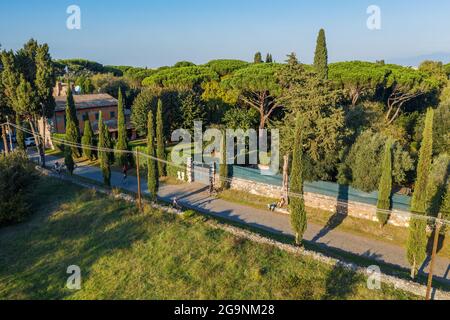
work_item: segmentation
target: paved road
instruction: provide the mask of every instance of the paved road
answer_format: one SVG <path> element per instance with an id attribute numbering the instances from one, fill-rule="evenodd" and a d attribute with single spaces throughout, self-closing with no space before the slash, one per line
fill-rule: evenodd
<path id="1" fill-rule="evenodd" d="M 293 235 L 288 215 L 271 212 L 267 210 L 261 210 L 219 199 L 209 197 L 206 186 L 194 183 L 192 184 L 170 185 L 161 186 L 158 195 L 162 200 L 170 201 L 176 196 L 181 205 L 209 214 L 246 224 L 279 234 Z M 341 250 L 389 264 L 409 269 L 409 265 L 405 256 L 405 248 L 380 241 L 336 230 L 324 230 L 321 226 L 309 223 L 304 238 L 324 248 Z M 76 175 L 102 182 L 103 180 L 100 168 L 81 164 L 75 171 Z M 450 259 L 440 257 L 436 259 L 435 272 L 437 277 L 450 283 Z M 137 177 L 129 176 L 127 183 L 123 185 L 121 173 L 113 172 L 111 181 L 112 185 L 137 193 Z M 141 179 L 141 189 L 142 193 L 147 193 L 146 179 Z M 48 165 L 52 165 L 57 159 L 61 164 L 62 160 L 52 157 L 48 157 Z M 429 266 L 428 259 L 422 268 L 422 272 L 427 273 Z"/>

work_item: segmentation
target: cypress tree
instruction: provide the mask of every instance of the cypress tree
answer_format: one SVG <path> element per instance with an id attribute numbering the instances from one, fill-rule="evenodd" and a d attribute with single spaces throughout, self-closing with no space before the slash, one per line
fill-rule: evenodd
<path id="1" fill-rule="evenodd" d="M 314 62 L 315 69 L 320 79 L 327 79 L 328 77 L 328 55 L 326 41 L 325 33 L 324 29 L 321 29 L 318 35 L 315 53 Z"/>
<path id="2" fill-rule="evenodd" d="M 93 160 L 93 153 L 90 147 L 93 146 L 93 138 L 94 134 L 89 120 L 84 121 L 84 127 L 83 136 L 81 140 L 81 142 L 83 146 L 83 156 L 90 160 Z"/>
<path id="3" fill-rule="evenodd" d="M 65 157 L 64 158 L 64 162 L 67 169 L 71 176 L 73 173 L 75 165 L 72 154 L 72 149 L 70 148 L 65 148 L 64 153 Z"/>
<path id="4" fill-rule="evenodd" d="M 423 133 L 423 137 L 419 154 L 419 160 L 417 168 L 417 174 L 414 191 L 411 203 L 411 210 L 413 214 L 420 215 L 425 215 L 427 210 L 427 188 L 432 162 L 433 136 L 433 125 L 434 111 L 430 107 L 427 111 Z M 426 229 L 427 221 L 425 218 L 421 219 L 418 217 L 412 217 L 410 222 L 409 235 L 407 242 L 407 258 L 411 266 L 411 277 L 414 278 L 417 274 L 418 270 L 420 266 L 426 258 L 426 252 L 427 240 Z"/>
<path id="5" fill-rule="evenodd" d="M 156 200 L 159 183 L 158 174 L 158 168 L 156 162 L 153 158 L 148 158 L 148 178 L 147 182 L 148 186 L 148 190 L 153 201 Z M 148 123 L 147 146 L 147 154 L 151 157 L 155 157 L 155 134 L 153 113 L 150 109 L 148 116 Z"/>
<path id="6" fill-rule="evenodd" d="M 157 151 L 157 158 L 164 161 L 159 161 L 158 162 L 158 170 L 159 174 L 161 177 L 166 176 L 166 166 L 165 162 L 166 158 L 165 150 L 164 137 L 163 111 L 163 105 L 161 99 L 158 100 L 157 109 L 156 129 Z"/>
<path id="7" fill-rule="evenodd" d="M 254 63 L 259 64 L 257 63 L 261 63 L 263 62 L 262 57 L 262 56 L 261 52 L 257 52 L 254 57 Z"/>
<path id="8" fill-rule="evenodd" d="M 18 129 L 16 129 L 16 136 L 17 148 L 19 148 L 19 150 L 25 150 L 25 138 L 24 133 L 22 130 Z M 21 127 L 22 125 L 22 123 L 19 115 L 16 112 L 15 121 L 17 126 Z"/>
<path id="9" fill-rule="evenodd" d="M 272 55 L 269 53 L 266 55 L 266 61 L 264 62 L 268 63 L 272 63 L 273 61 Z"/>
<path id="10" fill-rule="evenodd" d="M 383 161 L 382 166 L 382 174 L 380 180 L 378 193 L 378 197 L 377 208 L 380 209 L 377 213 L 378 220 L 383 227 L 386 224 L 389 218 L 389 216 L 386 211 L 391 209 L 392 178 L 392 143 L 391 139 L 387 139 L 386 143 Z"/>
<path id="11" fill-rule="evenodd" d="M 221 159 L 219 167 L 220 183 L 221 188 L 222 190 L 226 190 L 230 188 L 230 185 L 228 180 L 229 174 L 229 168 L 227 163 L 226 136 L 226 132 L 224 129 L 222 134 L 221 151 Z"/>
<path id="12" fill-rule="evenodd" d="M 65 137 L 66 141 L 74 144 L 78 144 L 80 139 L 79 126 L 78 120 L 76 116 L 76 109 L 72 93 L 69 86 L 67 97 L 65 114 L 66 116 L 66 132 Z M 80 157 L 80 153 L 78 147 L 72 147 L 72 152 L 75 157 Z"/>
<path id="13" fill-rule="evenodd" d="M 302 123 L 300 113 L 297 114 L 294 142 L 294 146 L 291 169 L 290 186 L 290 192 L 295 196 L 289 196 L 289 204 L 291 220 L 291 225 L 295 233 L 295 241 L 297 245 L 301 245 L 304 233 L 307 227 L 307 220 L 305 206 L 303 196 L 303 167 L 302 160 L 303 156 L 302 135 Z"/>
<path id="14" fill-rule="evenodd" d="M 117 120 L 118 130 L 118 138 L 116 146 L 117 154 L 116 158 L 119 165 L 122 166 L 128 163 L 128 157 L 127 153 L 119 152 L 121 151 L 125 151 L 129 150 L 127 135 L 127 131 L 125 118 L 124 105 L 124 100 L 121 87 L 119 88 L 118 95 L 118 116 Z"/>
<path id="15" fill-rule="evenodd" d="M 111 186 L 111 167 L 110 169 L 111 162 L 111 158 L 108 151 L 98 151 L 98 155 L 105 185 Z M 108 127 L 103 124 L 102 113 L 100 110 L 99 117 L 98 128 L 99 134 L 98 147 L 102 149 L 110 148 L 111 139 L 110 139 Z"/>

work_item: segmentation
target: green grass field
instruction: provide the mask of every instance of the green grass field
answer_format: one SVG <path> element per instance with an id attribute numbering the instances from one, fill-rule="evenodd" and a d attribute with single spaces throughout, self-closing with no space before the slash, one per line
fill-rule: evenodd
<path id="1" fill-rule="evenodd" d="M 133 205 L 69 184 L 51 179 L 41 179 L 32 194 L 34 211 L 28 222 L 0 229 L 0 299 L 406 299 L 415 297 L 385 285 L 377 291 L 367 289 L 365 277 L 337 267 L 328 266 L 307 257 L 293 255 L 272 247 L 240 239 L 205 223 L 205 217 L 184 219 L 170 214 L 148 209 L 140 215 Z M 72 291 L 65 287 L 67 278 L 66 270 L 69 265 L 77 265 L 81 268 L 82 280 L 82 290 Z"/>

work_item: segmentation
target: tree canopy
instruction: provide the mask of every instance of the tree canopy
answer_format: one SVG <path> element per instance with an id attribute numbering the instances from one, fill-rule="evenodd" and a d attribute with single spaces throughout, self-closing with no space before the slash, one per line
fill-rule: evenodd
<path id="1" fill-rule="evenodd" d="M 246 62 L 241 60 L 221 59 L 219 60 L 212 60 L 205 64 L 206 67 L 208 67 L 218 74 L 218 75 L 222 77 L 230 74 L 239 69 L 246 67 L 249 64 Z"/>
<path id="2" fill-rule="evenodd" d="M 376 90 L 386 83 L 389 70 L 380 65 L 381 64 L 359 61 L 352 61 L 348 62 L 342 62 L 330 64 L 329 69 L 329 79 L 335 83 L 341 88 L 344 89 L 351 102 L 352 106 L 355 106 L 361 98 L 372 97 L 375 95 Z"/>
<path id="3" fill-rule="evenodd" d="M 282 66 L 278 64 L 262 63 L 260 64 L 252 64 L 247 67 L 237 70 L 228 78 L 223 80 L 222 82 L 225 88 L 235 90 L 239 93 L 239 98 L 245 105 L 258 111 L 260 115 L 260 123 L 259 128 L 264 128 L 269 118 L 274 111 L 282 105 L 277 104 L 276 98 L 281 92 L 281 87 L 278 83 L 275 74 Z"/>
<path id="4" fill-rule="evenodd" d="M 180 90 L 188 90 L 200 87 L 202 83 L 213 80 L 219 80 L 219 76 L 210 68 L 202 66 L 187 66 L 189 67 L 170 68 L 162 70 L 144 79 L 142 83 L 143 86 L 166 88 L 172 88 Z"/>

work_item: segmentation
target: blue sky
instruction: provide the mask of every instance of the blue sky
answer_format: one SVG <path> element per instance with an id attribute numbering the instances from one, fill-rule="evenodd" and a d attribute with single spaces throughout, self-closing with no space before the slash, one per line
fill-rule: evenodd
<path id="1" fill-rule="evenodd" d="M 256 51 L 271 52 L 276 61 L 282 61 L 287 53 L 295 51 L 301 60 L 308 63 L 312 61 L 317 33 L 322 26 L 326 30 L 330 61 L 336 61 L 360 59 L 367 60 L 385 59 L 394 62 L 413 57 L 432 54 L 450 55 L 450 20 L 448 16 L 450 1 L 436 0 L 369 0 L 191 0 L 130 0 L 126 1 L 102 0 L 16 0 L 0 2 L 0 43 L 4 49 L 17 49 L 31 37 L 49 44 L 54 58 L 85 58 L 107 64 L 144 66 L 153 67 L 172 64 L 183 59 L 199 63 L 219 58 L 233 58 L 250 60 Z M 382 30 L 372 31 L 366 28 L 367 7 L 373 4 L 381 8 Z M 66 29 L 67 7 L 74 4 L 81 8 L 81 30 L 70 30 Z"/>

